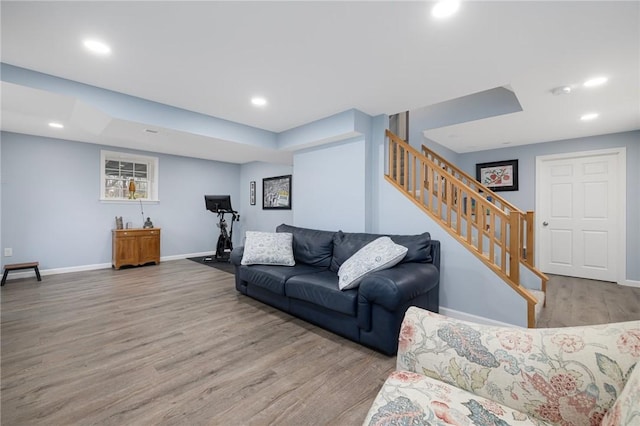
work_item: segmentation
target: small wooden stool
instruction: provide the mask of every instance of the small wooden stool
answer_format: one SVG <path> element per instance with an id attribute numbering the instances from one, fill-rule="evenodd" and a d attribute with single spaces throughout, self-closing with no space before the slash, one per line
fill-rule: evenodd
<path id="1" fill-rule="evenodd" d="M 34 269 L 36 276 L 38 281 L 41 281 L 41 276 L 38 267 L 40 262 L 27 262 L 29 263 L 7 264 L 4 268 L 4 272 L 0 286 L 4 286 L 8 275 L 9 271 L 12 271 L 26 269 Z"/>

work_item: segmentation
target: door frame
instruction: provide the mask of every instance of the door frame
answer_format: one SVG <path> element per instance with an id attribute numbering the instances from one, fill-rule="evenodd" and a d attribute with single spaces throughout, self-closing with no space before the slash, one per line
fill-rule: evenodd
<path id="1" fill-rule="evenodd" d="M 543 162 L 564 159 L 575 159 L 587 157 L 606 155 L 615 155 L 617 162 L 618 180 L 617 184 L 618 192 L 618 203 L 616 207 L 618 224 L 616 235 L 616 246 L 619 260 L 616 266 L 616 282 L 620 285 L 626 285 L 626 217 L 626 210 L 627 206 L 626 197 L 626 147 L 617 147 L 615 148 L 583 151 L 536 156 L 535 173 L 535 211 L 540 212 L 540 204 L 542 196 L 541 191 L 541 170 Z M 542 221 L 540 217 L 536 214 L 535 227 L 536 236 L 540 236 L 543 230 Z M 535 258 L 541 260 L 541 249 L 540 238 L 537 239 Z"/>

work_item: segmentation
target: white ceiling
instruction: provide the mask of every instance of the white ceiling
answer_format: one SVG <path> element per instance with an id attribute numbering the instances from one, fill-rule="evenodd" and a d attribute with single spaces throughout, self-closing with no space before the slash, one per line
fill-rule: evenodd
<path id="1" fill-rule="evenodd" d="M 522 112 L 425 131 L 426 136 L 460 153 L 492 148 L 640 129 L 640 1 L 535 1 L 464 2 L 457 16 L 438 22 L 429 15 L 431 2 L 201 2 L 1 2 L 2 62 L 271 131 L 280 132 L 354 107 L 372 116 L 415 109 L 500 86 L 511 86 L 522 106 Z M 74 105 L 74 99 L 52 98 L 50 93 L 25 92 L 2 85 L 2 130 L 81 140 L 92 137 L 80 128 L 65 128 L 73 137 L 39 124 L 43 111 L 24 112 L 24 97 L 64 109 Z M 166 131 L 166 152 L 246 163 L 251 147 L 199 144 L 179 132 Z M 117 123 L 116 128 L 89 141 L 145 149 L 142 123 Z M 104 59 L 89 54 L 82 48 L 82 39 L 91 35 L 111 44 L 113 53 Z M 588 90 L 579 86 L 588 78 L 601 75 L 610 78 L 606 85 Z M 553 96 L 550 89 L 566 84 L 576 86 L 572 95 Z M 253 95 L 266 96 L 269 106 L 257 109 L 248 102 Z M 598 119 L 584 124 L 578 117 L 591 110 L 601 113 Z M 258 156 L 272 155 L 275 161 L 286 161 L 292 155 L 265 151 Z M 227 150 L 230 158 L 219 158 Z"/>

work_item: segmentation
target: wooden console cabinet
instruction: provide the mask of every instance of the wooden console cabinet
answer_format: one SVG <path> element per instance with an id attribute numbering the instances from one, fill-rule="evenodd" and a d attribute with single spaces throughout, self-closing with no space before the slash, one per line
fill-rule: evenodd
<path id="1" fill-rule="evenodd" d="M 128 229 L 112 230 L 112 265 L 115 269 L 119 269 L 125 265 L 131 265 L 135 266 L 150 263 L 160 264 L 160 228 L 149 228 L 147 229 Z"/>

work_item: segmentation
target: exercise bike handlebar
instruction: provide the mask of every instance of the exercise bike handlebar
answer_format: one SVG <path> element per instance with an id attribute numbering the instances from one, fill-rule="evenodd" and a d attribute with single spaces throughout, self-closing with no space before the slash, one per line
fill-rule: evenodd
<path id="1" fill-rule="evenodd" d="M 225 216 L 223 215 L 229 213 L 233 215 L 233 220 L 239 220 L 240 216 L 238 213 L 238 211 L 232 210 L 220 209 L 216 211 L 216 212 L 218 216 Z"/>

